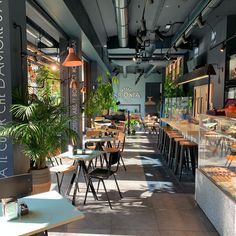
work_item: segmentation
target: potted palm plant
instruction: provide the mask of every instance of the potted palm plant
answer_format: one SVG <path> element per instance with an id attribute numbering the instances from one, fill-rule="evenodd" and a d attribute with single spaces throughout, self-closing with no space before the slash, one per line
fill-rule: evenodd
<path id="1" fill-rule="evenodd" d="M 32 96 L 35 99 L 31 99 L 27 104 L 16 104 L 12 105 L 11 110 L 13 118 L 13 122 L 9 123 L 0 130 L 0 136 L 11 137 L 14 143 L 22 145 L 24 154 L 30 158 L 31 164 L 30 170 L 33 176 L 33 193 L 48 191 L 51 185 L 50 172 L 47 166 L 47 158 L 56 153 L 64 144 L 68 142 L 68 138 L 73 139 L 75 143 L 77 139 L 77 133 L 69 128 L 69 123 L 72 119 L 66 115 L 64 107 L 59 103 L 54 102 L 48 96 L 41 100 L 38 100 L 36 96 Z M 37 180 L 37 176 L 43 179 L 43 184 Z"/>

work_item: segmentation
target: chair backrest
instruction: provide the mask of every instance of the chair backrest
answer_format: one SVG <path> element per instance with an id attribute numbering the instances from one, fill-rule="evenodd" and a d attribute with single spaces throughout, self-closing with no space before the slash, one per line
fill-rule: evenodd
<path id="1" fill-rule="evenodd" d="M 118 133 L 118 138 L 117 136 L 118 143 L 117 148 L 119 148 L 121 153 L 122 151 L 123 153 L 125 142 L 125 133 L 121 132 Z"/>
<path id="2" fill-rule="evenodd" d="M 0 199 L 5 198 L 18 198 L 26 196 L 31 194 L 32 190 L 32 175 L 31 173 L 27 173 L 25 174 L 15 175 L 7 177 L 1 178 L 0 179 Z"/>
<path id="3" fill-rule="evenodd" d="M 94 130 L 90 130 L 86 131 L 86 136 L 89 137 L 98 137 L 100 135 L 100 131 Z"/>
<path id="4" fill-rule="evenodd" d="M 109 154 L 109 156 L 108 169 L 111 170 L 112 168 L 112 171 L 117 172 L 119 167 L 120 156 L 120 152 L 118 150 L 117 152 L 113 152 Z M 112 167 L 115 166 L 115 167 L 113 170 Z"/>

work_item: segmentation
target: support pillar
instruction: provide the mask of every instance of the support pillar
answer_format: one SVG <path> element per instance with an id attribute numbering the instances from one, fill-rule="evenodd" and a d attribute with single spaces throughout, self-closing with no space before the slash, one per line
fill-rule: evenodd
<path id="1" fill-rule="evenodd" d="M 27 87 L 27 76 L 26 41 L 26 17 L 25 0 L 11 1 L 1 0 L 0 3 L 0 125 L 3 126 L 6 122 L 11 121 L 12 117 L 10 111 L 10 107 L 12 103 L 12 94 L 15 88 L 21 88 L 23 92 Z M 22 165 L 21 154 L 16 152 L 14 157 L 13 154 L 13 146 L 11 140 L 2 136 L 0 139 L 0 178 L 19 173 L 18 166 Z"/>

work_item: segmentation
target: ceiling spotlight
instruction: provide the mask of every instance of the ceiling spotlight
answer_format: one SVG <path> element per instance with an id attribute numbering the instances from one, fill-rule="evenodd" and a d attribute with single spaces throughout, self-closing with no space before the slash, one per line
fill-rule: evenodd
<path id="1" fill-rule="evenodd" d="M 168 30 L 171 28 L 171 24 L 166 24 L 165 29 Z"/>
<path id="2" fill-rule="evenodd" d="M 188 42 L 184 34 L 181 36 L 181 39 L 183 43 L 183 44 L 187 44 Z"/>
<path id="3" fill-rule="evenodd" d="M 224 41 L 220 49 L 220 52 L 224 52 L 226 47 L 226 43 L 225 45 Z"/>
<path id="4" fill-rule="evenodd" d="M 199 28 L 203 28 L 204 27 L 204 23 L 202 19 L 202 16 L 201 15 L 197 18 L 196 22 Z"/>

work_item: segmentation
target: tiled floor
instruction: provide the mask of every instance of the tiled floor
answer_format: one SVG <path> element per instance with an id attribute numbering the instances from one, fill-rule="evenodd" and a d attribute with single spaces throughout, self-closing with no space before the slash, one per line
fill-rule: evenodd
<path id="1" fill-rule="evenodd" d="M 110 209 L 101 186 L 100 191 L 100 201 L 95 201 L 89 192 L 87 203 L 84 207 L 83 203 L 85 188 L 85 184 L 81 183 L 77 201 L 78 209 L 84 212 L 85 216 L 84 220 L 78 221 L 70 224 L 66 226 L 54 229 L 49 232 L 49 236 L 87 236 L 95 235 L 106 236 L 110 235 L 117 236 L 127 235 L 158 236 L 197 236 L 218 235 L 212 225 L 194 201 L 194 183 L 187 178 L 183 178 L 183 182 L 179 183 L 177 179 L 172 174 L 161 162 L 161 157 L 155 152 L 155 135 L 141 133 L 127 138 L 124 157 L 127 168 L 126 173 L 121 166 L 117 178 L 124 198 L 120 199 L 113 179 L 105 181 L 112 202 L 113 210 Z M 68 175 L 64 183 L 70 179 Z"/>

